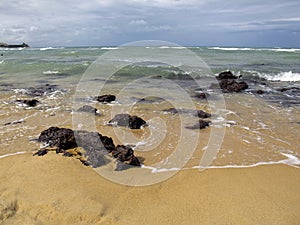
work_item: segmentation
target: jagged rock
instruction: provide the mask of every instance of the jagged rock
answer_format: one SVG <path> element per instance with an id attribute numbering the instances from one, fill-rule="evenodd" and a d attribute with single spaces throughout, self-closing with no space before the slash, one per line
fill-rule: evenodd
<path id="1" fill-rule="evenodd" d="M 34 99 L 30 100 L 16 100 L 16 102 L 20 103 L 25 104 L 30 107 L 34 107 L 40 102 L 38 100 Z"/>
<path id="2" fill-rule="evenodd" d="M 135 166 L 141 166 L 140 162 L 138 158 L 134 156 L 134 151 L 128 146 L 120 145 L 119 144 L 113 152 L 112 150 L 112 155 L 113 157 L 118 159 L 119 162 L 117 162 L 117 167 L 116 169 L 117 171 L 123 169 L 124 164 Z"/>
<path id="3" fill-rule="evenodd" d="M 227 92 L 239 92 L 248 88 L 248 84 L 247 83 L 242 81 L 240 82 L 238 82 L 234 80 L 224 79 L 219 82 L 220 88 L 221 86 L 222 91 Z"/>
<path id="4" fill-rule="evenodd" d="M 219 85 L 223 92 L 239 92 L 248 88 L 248 84 L 244 81 L 238 82 L 235 80 L 241 77 L 241 76 L 238 77 L 233 75 L 231 71 L 224 71 L 226 72 L 222 72 L 216 77 L 219 81 Z M 209 87 L 212 88 L 218 88 L 217 84 L 213 84 Z"/>
<path id="5" fill-rule="evenodd" d="M 209 121 L 204 120 L 200 119 L 197 124 L 194 124 L 196 125 L 186 127 L 186 128 L 191 129 L 203 129 L 209 126 L 211 122 Z"/>
<path id="6" fill-rule="evenodd" d="M 109 124 L 114 124 L 118 126 L 122 126 L 131 128 L 132 129 L 140 129 L 141 127 L 142 126 L 146 124 L 146 121 L 145 121 L 141 118 L 137 116 L 132 116 L 128 114 L 117 114 L 113 119 L 109 121 Z"/>
<path id="7" fill-rule="evenodd" d="M 96 99 L 98 102 L 107 103 L 109 103 L 116 100 L 116 96 L 112 95 L 100 95 L 102 96 L 97 96 Z"/>
<path id="8" fill-rule="evenodd" d="M 71 157 L 76 157 L 85 165 L 90 165 L 93 167 L 98 167 L 107 163 L 108 159 L 103 156 L 107 155 L 111 153 L 113 157 L 124 163 L 128 165 L 136 166 L 140 166 L 140 162 L 134 155 L 134 151 L 128 146 L 118 146 L 116 148 L 111 138 L 102 135 L 97 132 L 90 132 L 82 130 L 74 131 L 66 128 L 50 127 L 49 129 L 42 131 L 37 141 L 43 142 L 51 146 L 57 147 L 56 153 L 63 153 L 64 156 Z M 47 154 L 47 150 L 43 149 L 34 154 L 40 156 Z M 80 148 L 85 149 L 81 152 Z"/>
<path id="9" fill-rule="evenodd" d="M 99 114 L 97 112 L 98 110 L 97 109 L 93 107 L 88 105 L 85 105 L 81 107 L 76 111 L 79 112 L 85 112 L 95 114 Z"/>
<path id="10" fill-rule="evenodd" d="M 42 131 L 38 139 L 39 142 L 43 142 L 47 144 L 52 147 L 55 146 L 57 147 L 57 153 L 63 152 L 63 150 L 64 150 L 72 148 L 77 147 L 77 145 L 74 134 L 73 130 L 65 128 L 51 127 L 49 129 Z"/>
<path id="11" fill-rule="evenodd" d="M 225 72 L 221 72 L 216 78 L 220 80 L 227 79 L 237 79 L 238 77 L 234 75 L 233 75 L 231 71 L 223 71 Z"/>

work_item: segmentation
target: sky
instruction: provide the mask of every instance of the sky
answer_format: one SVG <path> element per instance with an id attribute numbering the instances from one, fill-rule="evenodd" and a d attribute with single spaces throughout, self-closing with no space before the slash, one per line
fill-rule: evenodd
<path id="1" fill-rule="evenodd" d="M 13 44 L 25 42 L 34 47 L 51 46 L 115 46 L 142 40 L 159 40 L 172 42 L 185 46 L 238 46 L 261 47 L 300 47 L 300 0 L 294 0 L 182 0 L 66 0 L 0 0 L 0 41 Z"/>

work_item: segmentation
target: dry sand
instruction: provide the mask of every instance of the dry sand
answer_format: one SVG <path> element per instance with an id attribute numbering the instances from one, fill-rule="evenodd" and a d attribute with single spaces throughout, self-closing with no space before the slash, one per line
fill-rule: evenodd
<path id="1" fill-rule="evenodd" d="M 161 183 L 144 187 L 131 187 L 113 183 L 100 176 L 91 168 L 83 166 L 77 159 L 62 157 L 51 152 L 42 157 L 34 157 L 29 153 L 7 157 L 0 159 L 0 224 L 7 225 L 51 225 L 64 224 L 89 225 L 120 224 L 124 225 L 147 224 L 179 225 L 208 224 L 300 224 L 300 176 L 299 169 L 283 165 L 272 165 L 241 169 L 210 169 L 200 172 L 196 169 L 181 171 L 171 178 Z"/>

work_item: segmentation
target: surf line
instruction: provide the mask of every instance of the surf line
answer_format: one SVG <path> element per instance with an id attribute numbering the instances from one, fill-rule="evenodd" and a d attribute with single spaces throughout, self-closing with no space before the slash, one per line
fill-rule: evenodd
<path id="1" fill-rule="evenodd" d="M 0 160 L 2 158 L 5 158 L 11 156 L 22 154 L 27 153 L 23 151 L 21 152 L 11 153 L 3 155 L 0 156 Z"/>

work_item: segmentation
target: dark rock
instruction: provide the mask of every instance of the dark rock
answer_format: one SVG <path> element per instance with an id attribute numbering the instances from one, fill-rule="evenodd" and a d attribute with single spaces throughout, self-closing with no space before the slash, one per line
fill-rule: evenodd
<path id="1" fill-rule="evenodd" d="M 163 102 L 164 100 L 163 98 L 152 96 L 148 96 L 150 97 L 140 98 L 142 99 L 137 99 L 137 102 L 140 103 L 149 104 Z"/>
<path id="2" fill-rule="evenodd" d="M 203 111 L 204 110 L 197 110 L 197 114 L 199 118 L 207 118 L 211 117 L 211 114 Z"/>
<path id="3" fill-rule="evenodd" d="M 97 132 L 91 132 L 79 130 L 80 131 L 74 131 L 75 136 L 77 143 L 77 145 L 85 149 L 86 153 L 89 154 L 89 152 L 96 151 L 100 152 L 101 151 L 104 153 L 113 151 L 115 148 L 115 146 L 112 139 L 106 136 L 104 136 L 100 134 Z"/>
<path id="4" fill-rule="evenodd" d="M 282 92 L 291 91 L 300 91 L 300 88 L 296 87 L 286 87 L 278 89 L 278 91 Z"/>
<path id="5" fill-rule="evenodd" d="M 30 100 L 16 100 L 16 102 L 17 102 L 28 105 L 30 107 L 34 107 L 40 102 L 38 100 L 34 99 Z"/>
<path id="6" fill-rule="evenodd" d="M 112 151 L 112 155 L 113 157 L 119 159 L 117 160 L 128 165 L 137 166 L 141 166 L 141 165 L 137 157 L 134 156 L 134 152 L 131 147 L 122 145 L 118 145 L 114 151 Z M 120 165 L 121 164 L 117 165 L 117 170 L 121 170 L 118 167 L 122 166 Z"/>
<path id="7" fill-rule="evenodd" d="M 234 80 L 224 79 L 219 82 L 219 84 L 223 92 L 239 92 L 248 88 L 248 84 L 247 83 L 242 81 L 240 82 L 238 82 Z"/>
<path id="8" fill-rule="evenodd" d="M 233 75 L 231 71 L 223 71 L 225 72 L 221 72 L 216 78 L 220 80 L 227 79 L 237 79 L 238 77 Z"/>
<path id="9" fill-rule="evenodd" d="M 185 113 L 192 114 L 194 116 L 201 118 L 207 118 L 211 117 L 211 114 L 208 113 L 203 111 L 204 110 L 194 110 L 184 109 L 168 108 L 170 109 L 166 109 L 162 111 L 173 114 L 181 113 Z"/>
<path id="10" fill-rule="evenodd" d="M 197 98 L 202 99 L 207 99 L 208 96 L 209 98 L 209 94 L 207 93 L 201 92 L 203 93 L 198 93 L 193 97 Z"/>
<path id="11" fill-rule="evenodd" d="M 93 167 L 98 167 L 107 163 L 108 159 L 104 156 L 111 152 L 113 157 L 126 164 L 136 166 L 140 166 L 140 162 L 134 155 L 134 151 L 128 146 L 118 146 L 116 148 L 111 138 L 102 135 L 97 132 L 91 132 L 80 130 L 75 131 L 66 128 L 50 127 L 49 129 L 42 131 L 37 141 L 43 142 L 51 146 L 57 147 L 56 153 L 63 153 L 64 156 L 70 157 L 75 156 L 85 165 L 90 165 Z M 35 154 L 40 156 L 44 154 L 44 150 L 40 150 Z M 84 148 L 84 152 L 79 151 L 74 148 L 79 147 Z M 87 158 L 80 157 L 82 156 Z"/>
<path id="12" fill-rule="evenodd" d="M 33 156 L 38 155 L 39 156 L 43 156 L 47 154 L 48 152 L 48 150 L 46 149 L 42 149 L 38 150 L 35 154 L 34 152 Z"/>
<path id="13" fill-rule="evenodd" d="M 259 94 L 263 94 L 266 93 L 262 90 L 257 90 L 256 93 Z"/>
<path id="14" fill-rule="evenodd" d="M 85 112 L 95 114 L 97 114 L 97 109 L 93 107 L 88 105 L 85 105 L 81 107 L 76 111 L 79 112 Z"/>
<path id="15" fill-rule="evenodd" d="M 200 119 L 197 124 L 194 124 L 196 125 L 186 127 L 186 128 L 191 129 L 203 129 L 209 126 L 211 122 L 209 121 L 204 120 Z"/>
<path id="16" fill-rule="evenodd" d="M 140 129 L 141 127 L 142 126 L 146 124 L 146 120 L 145 122 L 142 118 L 136 116 L 132 116 L 128 114 L 117 114 L 113 119 L 109 121 L 110 124 L 114 124 L 118 126 L 122 126 L 131 128 L 132 129 Z"/>
<path id="17" fill-rule="evenodd" d="M 102 96 L 97 96 L 96 99 L 98 102 L 107 103 L 109 103 L 116 100 L 116 96 L 112 95 L 100 95 Z"/>
<path id="18" fill-rule="evenodd" d="M 57 153 L 59 153 L 63 151 L 64 150 L 72 148 L 77 147 L 77 145 L 74 134 L 73 130 L 65 128 L 51 127 L 49 129 L 42 131 L 38 139 L 39 142 L 43 142 L 49 145 L 50 146 L 56 146 L 57 148 Z"/>
<path id="19" fill-rule="evenodd" d="M 171 108 L 163 110 L 165 112 L 173 114 L 177 114 L 180 112 L 175 108 Z"/>
<path id="20" fill-rule="evenodd" d="M 35 87 L 31 87 L 27 89 L 24 93 L 25 94 L 33 96 L 44 96 L 52 93 L 59 90 L 56 85 L 44 84 L 46 85 Z"/>

